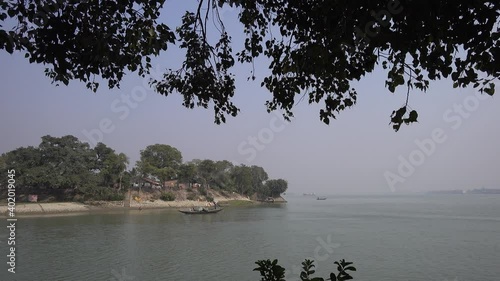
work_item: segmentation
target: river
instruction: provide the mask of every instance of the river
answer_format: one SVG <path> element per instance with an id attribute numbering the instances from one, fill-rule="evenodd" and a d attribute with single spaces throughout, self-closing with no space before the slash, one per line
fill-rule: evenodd
<path id="1" fill-rule="evenodd" d="M 318 273 L 324 277 L 334 269 L 333 262 L 342 258 L 353 261 L 358 270 L 353 275 L 355 280 L 399 281 L 403 280 L 442 281 L 498 281 L 500 274 L 500 195 L 419 195 L 415 196 L 352 196 L 330 197 L 323 201 L 304 196 L 288 197 L 288 204 L 245 207 L 228 207 L 218 214 L 202 215 L 185 215 L 173 210 L 129 210 L 58 216 L 19 217 L 16 232 L 17 247 L 16 274 L 8 273 L 5 262 L 0 276 L 0 280 L 46 281 L 95 280 L 125 281 L 160 280 L 260 280 L 259 274 L 253 271 L 257 259 L 276 258 L 287 270 L 287 280 L 298 280 L 300 264 L 307 257 L 317 259 Z M 7 260 L 6 230 L 0 235 L 2 256 Z"/>

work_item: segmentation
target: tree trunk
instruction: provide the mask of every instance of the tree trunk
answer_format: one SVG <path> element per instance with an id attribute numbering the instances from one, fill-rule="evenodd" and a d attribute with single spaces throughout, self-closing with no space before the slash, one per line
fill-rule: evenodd
<path id="1" fill-rule="evenodd" d="M 119 181 L 119 186 L 118 191 L 120 191 L 122 187 L 121 183 L 122 179 L 122 174 L 120 174 Z"/>

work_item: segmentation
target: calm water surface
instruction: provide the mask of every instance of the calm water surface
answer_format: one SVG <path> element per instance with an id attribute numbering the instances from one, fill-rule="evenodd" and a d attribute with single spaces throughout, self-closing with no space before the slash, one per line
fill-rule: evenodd
<path id="1" fill-rule="evenodd" d="M 448 281 L 500 280 L 500 196 L 460 195 L 381 197 L 331 197 L 324 201 L 319 201 L 312 197 L 290 197 L 288 204 L 280 206 L 227 208 L 218 214 L 197 216 L 180 214 L 174 210 L 121 211 L 113 213 L 97 213 L 55 217 L 19 218 L 17 230 L 17 271 L 15 278 L 6 272 L 5 261 L 0 276 L 0 280 L 46 280 L 50 281 L 89 280 L 133 281 L 152 280 L 259 280 L 259 274 L 252 271 L 258 259 L 277 258 L 290 274 L 288 280 L 298 280 L 300 263 L 307 257 L 319 260 L 317 271 L 325 277 L 333 268 L 333 261 L 343 258 L 354 262 L 358 270 L 354 275 L 355 280 L 399 281 L 403 280 Z M 6 231 L 1 231 L 1 254 L 6 253 Z"/>

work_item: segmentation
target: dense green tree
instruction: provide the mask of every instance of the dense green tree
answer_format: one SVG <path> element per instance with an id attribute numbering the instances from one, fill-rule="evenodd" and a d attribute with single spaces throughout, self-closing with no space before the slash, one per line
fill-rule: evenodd
<path id="1" fill-rule="evenodd" d="M 232 189 L 233 185 L 230 175 L 231 169 L 233 168 L 233 164 L 226 160 L 219 161 L 215 161 L 207 159 L 203 160 L 195 159 L 183 165 L 184 167 L 182 172 L 180 173 L 179 180 L 186 182 L 186 176 L 183 175 L 187 174 L 193 181 L 191 182 L 198 182 L 203 184 L 209 187 L 217 187 L 223 189 L 228 190 Z"/>
<path id="2" fill-rule="evenodd" d="M 231 171 L 231 177 L 236 189 L 238 193 L 245 195 L 249 195 L 253 194 L 253 190 L 252 187 L 253 185 L 252 170 L 250 167 L 243 165 L 239 165 L 241 166 L 235 166 Z"/>
<path id="3" fill-rule="evenodd" d="M 215 173 L 213 177 L 213 184 L 218 187 L 227 190 L 232 190 L 234 186 L 234 185 L 230 176 L 230 173 L 234 166 L 230 161 L 224 160 L 220 160 L 222 161 L 216 161 L 215 164 Z"/>
<path id="4" fill-rule="evenodd" d="M 252 195 L 256 193 L 261 197 L 273 196 L 273 194 L 269 188 L 263 184 L 268 180 L 268 175 L 264 168 L 257 166 L 248 166 L 244 165 L 236 166 L 227 160 L 215 161 L 207 159 L 203 160 L 195 159 L 181 166 L 178 176 L 179 181 L 184 182 L 190 182 L 189 180 L 203 184 L 204 187 L 217 188 L 227 191 L 234 191 L 244 195 Z M 274 190 L 274 194 L 280 194 L 278 190 Z M 280 180 L 278 183 L 282 183 Z"/>
<path id="5" fill-rule="evenodd" d="M 103 143 L 99 142 L 94 148 L 95 158 L 95 168 L 98 170 L 102 170 L 106 167 L 105 163 L 106 161 L 109 157 L 111 155 L 114 153 L 114 150 Z"/>
<path id="6" fill-rule="evenodd" d="M 184 163 L 179 167 L 178 178 L 179 182 L 191 184 L 191 183 L 195 183 L 197 180 L 197 166 L 193 163 Z"/>
<path id="7" fill-rule="evenodd" d="M 95 167 L 98 171 L 98 175 L 103 186 L 107 186 L 112 187 L 118 186 L 119 190 L 121 188 L 122 180 L 127 167 L 128 161 L 127 156 L 122 153 L 117 154 L 114 150 L 102 143 L 98 143 L 94 148 L 94 152 L 96 156 L 96 162 Z"/>
<path id="8" fill-rule="evenodd" d="M 88 144 L 80 142 L 77 138 L 73 136 L 53 137 L 49 135 L 42 137 L 42 141 L 38 147 L 22 147 L 9 152 L 4 155 L 5 163 L 8 168 L 16 170 L 16 180 L 20 186 L 40 188 L 65 189 L 72 189 L 95 184 L 96 176 L 94 171 L 95 163 L 93 153 Z"/>
<path id="9" fill-rule="evenodd" d="M 250 167 L 252 176 L 252 190 L 255 194 L 255 192 L 259 192 L 262 188 L 264 184 L 265 181 L 268 180 L 268 175 L 266 171 L 261 167 L 254 165 Z"/>
<path id="10" fill-rule="evenodd" d="M 152 84 L 158 93 L 167 95 L 178 92 L 183 96 L 183 105 L 187 107 L 214 105 L 216 123 L 224 122 L 226 114 L 235 116 L 239 110 L 232 101 L 235 91 L 234 76 L 231 71 L 236 61 L 252 64 L 257 57 L 266 57 L 271 71 L 261 79 L 261 84 L 273 95 L 266 104 L 269 110 L 283 109 L 287 118 L 291 116 L 298 97 L 306 97 L 309 103 L 323 103 L 319 118 L 327 124 L 341 111 L 354 105 L 359 97 L 353 83 L 376 69 L 380 65 L 387 74 L 385 85 L 392 94 L 402 85 L 408 97 L 412 89 L 427 91 L 431 81 L 449 77 L 455 87 L 472 86 L 490 95 L 494 94 L 494 82 L 500 75 L 499 15 L 500 2 L 487 0 L 419 0 L 297 1 L 275 0 L 198 0 L 198 7 L 184 13 L 181 25 L 174 31 L 159 21 L 160 12 L 166 0 L 82 1 L 20 1 L 0 0 L 0 48 L 10 53 L 17 51 L 25 53 L 30 62 L 47 65 L 46 73 L 53 81 L 67 83 L 71 80 L 81 80 L 95 91 L 98 86 L 94 79 L 99 76 L 106 80 L 110 88 L 117 87 L 127 69 L 146 76 L 151 66 L 151 57 L 165 51 L 169 45 L 175 43 L 185 51 L 185 59 L 178 70 L 170 65 L 162 79 L 153 80 Z M 232 39 L 218 13 L 220 7 L 230 6 L 240 11 L 238 17 L 244 31 L 243 48 L 235 54 L 232 49 Z M 402 107 L 392 113 L 390 120 L 395 130 L 399 130 L 401 124 L 416 122 L 418 113 L 409 110 L 407 98 Z M 253 70 L 248 78 L 257 79 Z"/>
<path id="11" fill-rule="evenodd" d="M 157 144 L 148 146 L 140 152 L 141 156 L 140 161 L 136 164 L 141 173 L 147 176 L 153 177 L 159 180 L 163 186 L 165 181 L 173 179 L 177 177 L 182 161 L 182 155 L 180 151 L 171 146 L 163 144 Z"/>
<path id="12" fill-rule="evenodd" d="M 73 136 L 69 135 L 61 137 L 44 136 L 38 148 L 40 152 L 40 157 L 42 158 L 43 166 L 46 170 L 48 182 L 52 188 L 77 188 L 86 185 L 94 180 L 96 175 L 92 172 L 93 168 L 94 158 L 93 152 L 87 143 L 83 143 Z"/>
<path id="13" fill-rule="evenodd" d="M 107 193 L 101 190 L 106 187 L 116 187 L 120 189 L 123 183 L 128 186 L 129 180 L 123 178 L 128 161 L 126 155 L 122 153 L 118 154 L 112 149 L 101 143 L 92 150 L 87 143 L 80 142 L 76 137 L 70 135 L 61 137 L 44 136 L 38 147 L 22 147 L 9 152 L 2 156 L 5 162 L 5 166 L 16 170 L 16 180 L 20 188 L 51 189 L 71 189 L 83 194 L 90 193 Z"/>
<path id="14" fill-rule="evenodd" d="M 53 183 L 50 174 L 50 169 L 44 166 L 42 162 L 41 154 L 38 148 L 30 146 L 28 147 L 21 147 L 6 153 L 2 157 L 4 160 L 6 169 L 14 169 L 16 172 L 16 181 L 18 186 L 35 187 L 49 187 Z"/>
<path id="15" fill-rule="evenodd" d="M 265 182 L 269 181 L 267 172 L 262 167 L 253 165 L 253 166 L 240 165 L 238 166 L 233 166 L 230 170 L 229 175 L 231 182 L 235 189 L 238 193 L 250 196 L 256 194 L 260 197 L 265 197 L 272 196 L 273 193 L 270 191 L 269 187 L 264 184 Z M 271 181 L 275 182 L 276 180 Z"/>
<path id="16" fill-rule="evenodd" d="M 209 187 L 213 182 L 216 171 L 215 161 L 207 159 L 198 163 L 197 168 L 198 175 L 201 181 L 201 183 L 205 185 L 205 187 Z"/>
<path id="17" fill-rule="evenodd" d="M 267 181 L 266 180 L 265 187 L 266 189 L 269 195 L 269 196 L 274 198 L 278 197 L 287 190 L 288 186 L 288 182 L 286 180 L 280 179 L 272 179 Z"/>

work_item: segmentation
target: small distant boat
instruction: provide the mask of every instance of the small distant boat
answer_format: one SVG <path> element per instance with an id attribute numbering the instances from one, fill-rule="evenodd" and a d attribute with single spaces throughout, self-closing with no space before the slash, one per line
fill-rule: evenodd
<path id="1" fill-rule="evenodd" d="M 317 197 L 317 200 L 325 200 L 328 198 L 326 197 Z"/>
<path id="2" fill-rule="evenodd" d="M 184 209 L 178 211 L 185 214 L 210 214 L 217 213 L 223 210 L 222 208 L 212 209 L 205 208 L 199 207 L 201 208 L 198 208 Z"/>

